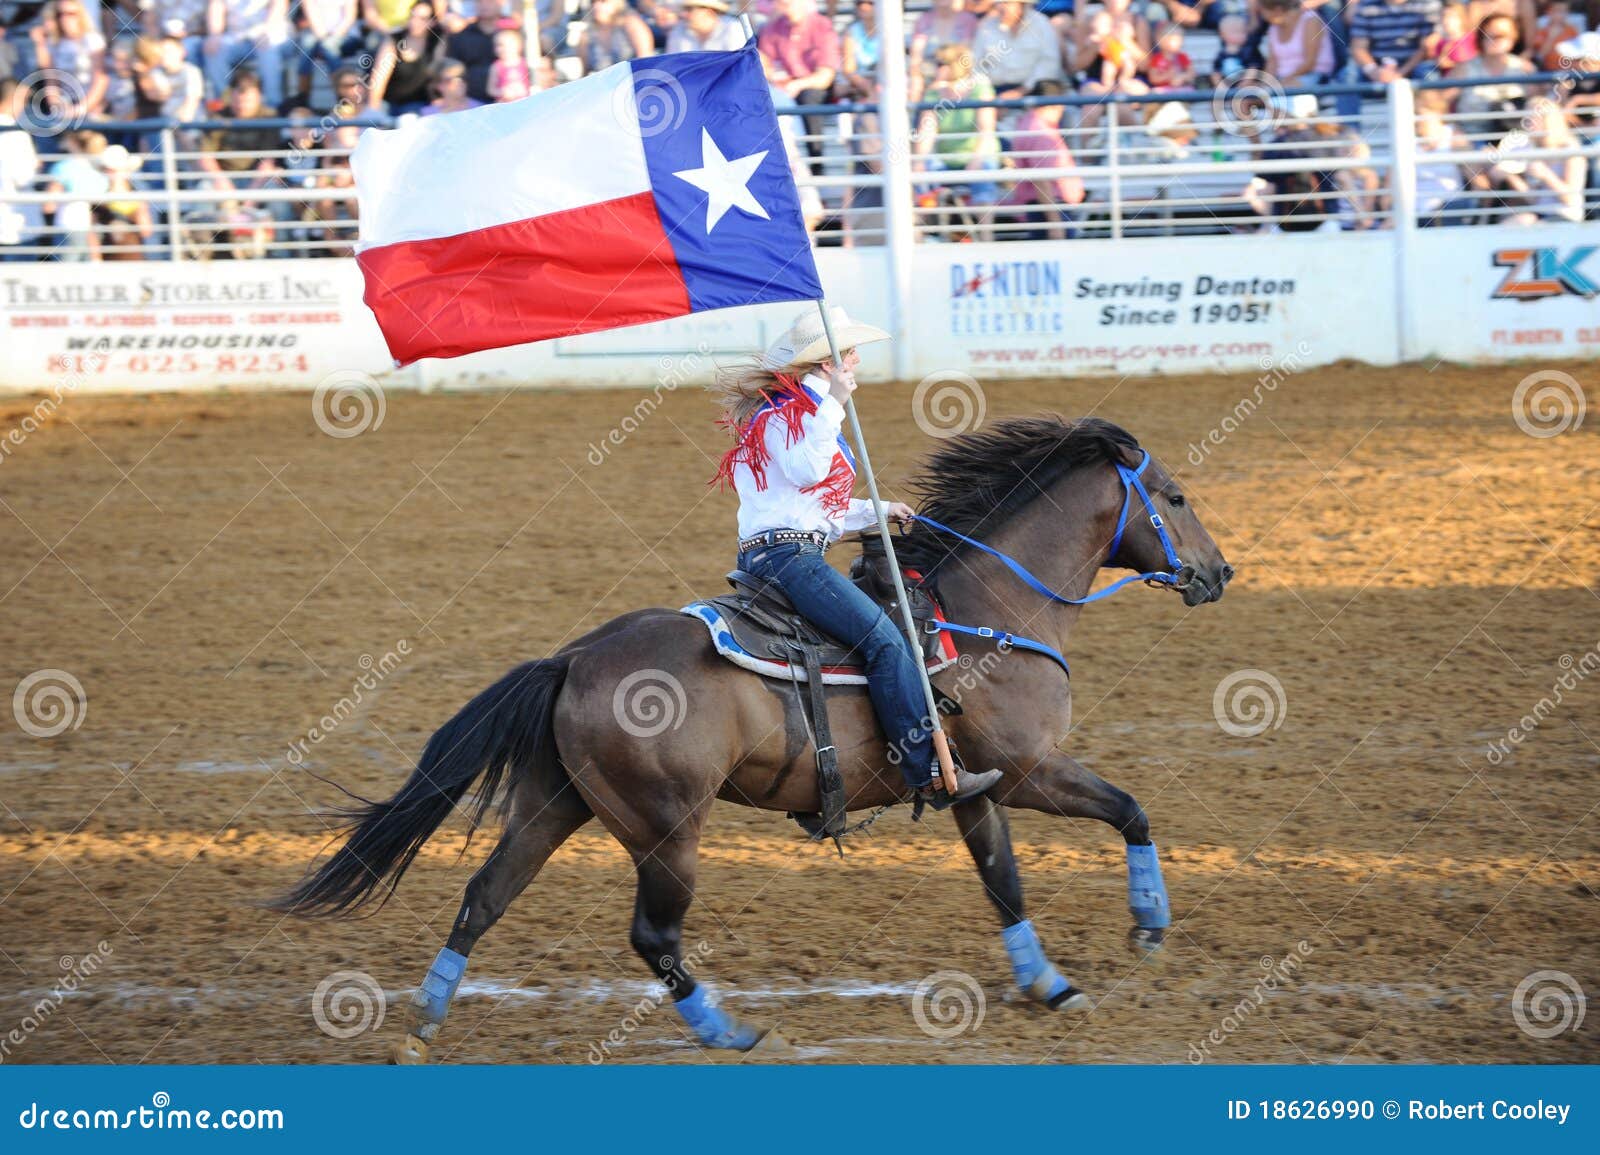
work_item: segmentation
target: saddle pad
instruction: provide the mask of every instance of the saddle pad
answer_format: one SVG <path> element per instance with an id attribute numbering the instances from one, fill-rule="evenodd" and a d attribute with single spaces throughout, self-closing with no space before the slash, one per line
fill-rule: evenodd
<path id="1" fill-rule="evenodd" d="M 706 625 L 717 652 L 736 665 L 763 676 L 790 681 L 807 681 L 807 674 L 803 665 L 753 653 L 740 644 L 727 624 L 720 608 L 709 601 L 695 601 L 681 608 L 679 612 L 696 618 Z M 864 670 L 857 666 L 823 665 L 822 670 L 823 685 L 866 685 L 867 679 Z M 941 634 L 937 656 L 926 661 L 926 668 L 930 674 L 943 670 L 956 662 L 957 656 L 954 645 L 948 634 Z"/>

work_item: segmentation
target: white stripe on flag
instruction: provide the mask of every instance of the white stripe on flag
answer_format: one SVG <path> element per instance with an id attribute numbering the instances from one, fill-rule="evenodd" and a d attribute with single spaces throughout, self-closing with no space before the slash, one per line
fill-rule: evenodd
<path id="1" fill-rule="evenodd" d="M 364 130 L 352 157 L 359 202 L 359 249 L 452 236 L 646 192 L 651 188 L 639 126 L 630 64 L 622 63 L 590 76 L 514 102 L 423 118 L 396 130 Z"/>

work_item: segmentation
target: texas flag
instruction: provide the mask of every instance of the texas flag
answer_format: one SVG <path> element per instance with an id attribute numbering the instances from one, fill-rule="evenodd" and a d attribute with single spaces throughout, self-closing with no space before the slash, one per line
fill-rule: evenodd
<path id="1" fill-rule="evenodd" d="M 774 109 L 756 50 L 752 44 L 739 51 L 674 54 L 627 62 L 523 100 L 423 118 L 398 129 L 365 131 L 352 157 L 359 202 L 358 262 L 365 279 L 365 297 L 398 364 L 759 303 L 815 299 L 823 295 Z"/>

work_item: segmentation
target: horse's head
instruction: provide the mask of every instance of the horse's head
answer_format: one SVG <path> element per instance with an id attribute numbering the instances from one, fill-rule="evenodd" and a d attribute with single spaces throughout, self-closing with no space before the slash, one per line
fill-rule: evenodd
<path id="1" fill-rule="evenodd" d="M 1181 593 L 1187 606 L 1220 600 L 1234 572 L 1199 519 L 1194 506 L 1162 464 L 1137 446 L 1119 446 L 1118 459 L 1113 463 L 1120 485 L 1120 508 L 1105 565 L 1172 577 L 1152 579 Z"/>

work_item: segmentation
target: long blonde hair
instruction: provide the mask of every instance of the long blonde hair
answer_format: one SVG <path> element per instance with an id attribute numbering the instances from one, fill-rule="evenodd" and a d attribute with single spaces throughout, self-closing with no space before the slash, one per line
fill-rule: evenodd
<path id="1" fill-rule="evenodd" d="M 760 356 L 748 356 L 718 366 L 713 383 L 707 388 L 713 399 L 722 409 L 721 422 L 736 434 L 766 401 L 787 390 L 794 389 L 802 378 L 821 364 L 792 366 L 785 370 L 772 370 Z"/>

